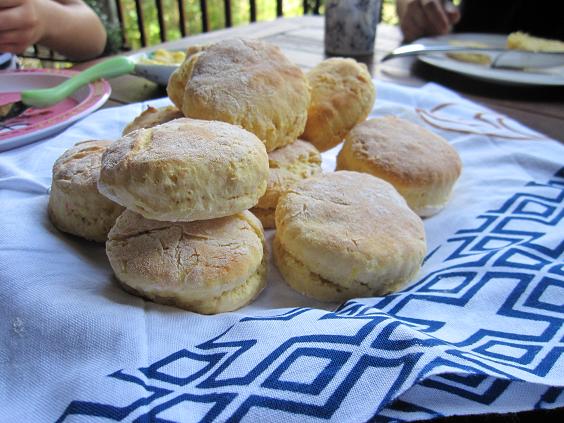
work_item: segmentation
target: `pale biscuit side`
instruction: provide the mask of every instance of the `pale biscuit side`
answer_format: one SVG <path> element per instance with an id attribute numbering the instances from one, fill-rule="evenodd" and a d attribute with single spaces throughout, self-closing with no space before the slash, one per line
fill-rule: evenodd
<path id="1" fill-rule="evenodd" d="M 51 221 L 59 230 L 94 241 L 104 242 L 110 229 L 124 208 L 99 193 L 97 187 L 97 182 L 102 154 L 111 143 L 110 141 L 84 141 L 74 146 L 57 159 L 53 167 L 52 182 L 49 198 L 48 214 Z"/>
<path id="2" fill-rule="evenodd" d="M 296 182 L 321 173 L 321 156 L 318 150 L 314 146 L 307 142 L 297 140 L 296 142 L 272 152 L 268 153 L 269 161 L 269 178 L 266 192 L 259 200 L 256 206 L 250 209 L 261 221 L 265 228 L 274 228 L 274 212 L 280 195 L 284 192 Z"/>

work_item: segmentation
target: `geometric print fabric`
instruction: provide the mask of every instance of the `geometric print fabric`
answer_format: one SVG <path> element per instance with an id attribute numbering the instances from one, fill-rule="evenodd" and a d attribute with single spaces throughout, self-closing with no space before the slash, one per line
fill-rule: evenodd
<path id="1" fill-rule="evenodd" d="M 366 421 L 377 416 L 378 421 L 397 421 L 431 418 L 454 413 L 448 408 L 459 403 L 471 410 L 474 403 L 478 413 L 487 404 L 494 411 L 512 411 L 507 403 L 524 402 L 527 408 L 552 408 L 564 405 L 564 395 L 561 387 L 564 380 L 564 328 L 564 168 L 548 181 L 529 183 L 497 207 L 475 217 L 473 226 L 461 229 L 427 255 L 420 280 L 402 291 L 383 297 L 347 301 L 333 313 L 304 307 L 258 317 L 244 317 L 222 333 L 198 345 L 180 350 L 140 369 L 116 370 L 100 383 L 118 384 L 130 397 L 127 402 L 118 404 L 93 398 L 76 399 L 67 406 L 58 421 L 70 421 L 79 416 L 143 422 L 188 421 L 319 421 L 331 419 L 338 421 Z"/>

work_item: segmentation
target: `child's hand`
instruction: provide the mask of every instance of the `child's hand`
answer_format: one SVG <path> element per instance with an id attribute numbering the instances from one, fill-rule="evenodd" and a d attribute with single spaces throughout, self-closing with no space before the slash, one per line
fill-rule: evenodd
<path id="1" fill-rule="evenodd" d="M 22 53 L 27 47 L 36 43 L 41 39 L 45 31 L 41 18 L 41 3 L 46 0 L 0 0 L 0 52 Z"/>

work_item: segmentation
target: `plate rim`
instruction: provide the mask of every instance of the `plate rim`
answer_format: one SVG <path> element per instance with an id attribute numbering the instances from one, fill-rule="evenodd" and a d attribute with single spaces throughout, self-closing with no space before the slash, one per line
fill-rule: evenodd
<path id="1" fill-rule="evenodd" d="M 86 85 L 89 91 L 85 99 L 81 101 L 67 112 L 70 115 L 65 119 L 61 121 L 59 115 L 53 118 L 51 123 L 49 119 L 41 122 L 41 126 L 35 130 L 28 131 L 22 134 L 14 136 L 0 136 L 0 152 L 6 151 L 26 145 L 46 138 L 50 135 L 67 127 L 94 111 L 100 108 L 109 98 L 112 91 L 111 86 L 107 80 L 103 79 L 99 79 Z M 79 73 L 78 71 L 67 69 L 34 68 L 32 69 L 24 69 L 1 73 L 0 77 L 7 77 L 17 75 L 22 76 L 26 74 L 33 75 L 54 75 L 67 77 L 67 79 Z"/>
<path id="2" fill-rule="evenodd" d="M 449 58 L 444 54 L 437 53 L 437 56 L 425 55 L 417 56 L 418 60 L 430 65 L 474 79 L 507 85 L 518 86 L 564 86 L 564 75 L 538 73 L 515 70 L 484 68 L 483 65 L 468 63 Z M 492 33 L 470 32 L 463 32 L 459 33 L 453 33 L 431 37 L 422 37 L 412 42 L 427 45 L 441 43 L 453 39 L 462 39 L 474 37 L 478 37 L 490 39 L 505 43 L 508 35 Z M 475 40 L 479 42 L 482 40 Z"/>

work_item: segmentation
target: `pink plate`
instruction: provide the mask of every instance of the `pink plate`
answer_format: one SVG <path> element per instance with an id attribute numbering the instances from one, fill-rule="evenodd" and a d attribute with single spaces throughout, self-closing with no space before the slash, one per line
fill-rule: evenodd
<path id="1" fill-rule="evenodd" d="M 54 134 L 102 106 L 110 96 L 111 88 L 106 80 L 98 80 L 79 89 L 69 98 L 51 107 L 43 109 L 30 108 L 21 115 L 0 124 L 0 152 L 25 145 L 44 138 Z M 74 71 L 55 69 L 30 69 L 11 72 L 0 72 L 0 104 L 18 100 L 20 92 L 29 89 L 48 88 L 59 84 L 78 73 Z"/>

